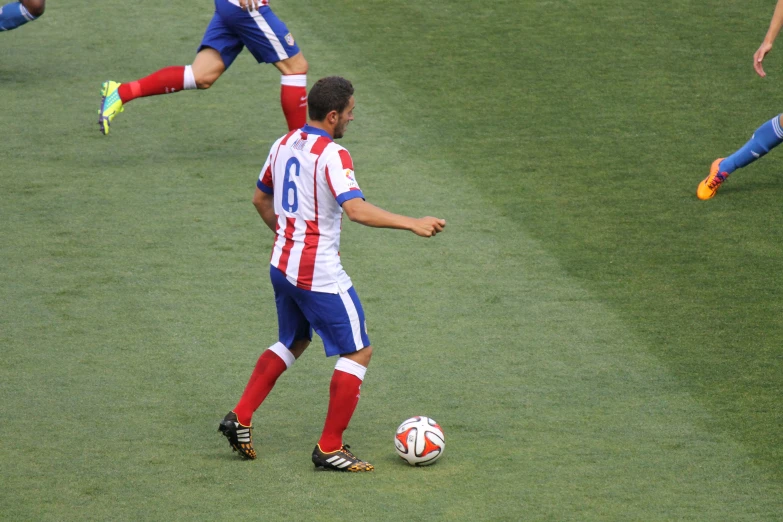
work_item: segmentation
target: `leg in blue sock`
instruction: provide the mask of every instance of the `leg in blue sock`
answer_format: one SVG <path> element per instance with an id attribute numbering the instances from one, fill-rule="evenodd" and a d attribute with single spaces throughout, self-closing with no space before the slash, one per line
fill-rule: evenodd
<path id="1" fill-rule="evenodd" d="M 43 14 L 45 7 L 45 0 L 22 0 L 9 3 L 0 8 L 0 31 L 5 31 L 13 29 L 35 19 Z"/>
<path id="2" fill-rule="evenodd" d="M 729 174 L 738 169 L 744 167 L 763 156 L 783 141 L 783 129 L 781 126 L 781 115 L 773 118 L 759 127 L 749 141 L 741 148 L 720 163 L 719 172 Z"/>

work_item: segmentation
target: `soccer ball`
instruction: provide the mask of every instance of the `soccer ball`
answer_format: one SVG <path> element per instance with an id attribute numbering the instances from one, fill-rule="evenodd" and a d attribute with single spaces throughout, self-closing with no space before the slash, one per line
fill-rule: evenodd
<path id="1" fill-rule="evenodd" d="M 405 420 L 397 429 L 395 437 L 395 447 L 399 456 L 413 466 L 421 466 L 433 464 L 442 454 L 445 448 L 445 438 L 443 430 L 433 419 L 422 416 L 417 416 Z"/>

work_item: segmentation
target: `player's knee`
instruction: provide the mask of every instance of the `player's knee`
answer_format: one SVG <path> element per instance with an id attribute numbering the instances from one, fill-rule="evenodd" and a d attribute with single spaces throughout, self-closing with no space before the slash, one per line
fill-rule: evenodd
<path id="1" fill-rule="evenodd" d="M 368 366 L 372 356 L 373 351 L 372 346 L 367 346 L 358 351 L 354 353 L 352 359 L 356 362 L 366 367 Z"/>
<path id="2" fill-rule="evenodd" d="M 23 3 L 24 6 L 31 15 L 37 18 L 43 15 L 45 10 L 45 0 L 24 0 Z"/>
<path id="3" fill-rule="evenodd" d="M 215 77 L 208 77 L 196 77 L 195 80 L 197 88 L 201 90 L 209 89 L 213 85 L 217 78 Z"/>
<path id="4" fill-rule="evenodd" d="M 307 348 L 310 344 L 311 341 L 308 339 L 299 339 L 294 342 L 289 350 L 294 356 L 297 360 Z"/>
<path id="5" fill-rule="evenodd" d="M 301 52 L 282 61 L 277 62 L 274 64 L 283 75 L 302 74 L 306 74 L 309 69 L 309 65 Z"/>
<path id="6" fill-rule="evenodd" d="M 223 71 L 217 71 L 213 69 L 203 70 L 200 68 L 193 67 L 194 80 L 197 88 L 200 89 L 209 89 L 218 79 L 221 75 Z"/>
<path id="7" fill-rule="evenodd" d="M 299 70 L 300 74 L 304 74 L 308 72 L 309 68 L 309 64 L 308 63 L 302 54 L 300 52 L 299 56 L 299 59 L 296 63 L 296 68 Z"/>

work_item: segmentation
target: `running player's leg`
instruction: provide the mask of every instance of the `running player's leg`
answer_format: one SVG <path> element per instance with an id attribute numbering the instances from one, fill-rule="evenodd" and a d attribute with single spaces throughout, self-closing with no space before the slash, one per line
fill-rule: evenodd
<path id="1" fill-rule="evenodd" d="M 208 89 L 231 64 L 244 47 L 236 36 L 224 22 L 216 12 L 207 28 L 193 65 L 166 67 L 135 81 L 124 83 L 108 81 L 102 85 L 102 98 L 99 113 L 99 123 L 101 132 L 109 134 L 110 125 L 116 115 L 124 110 L 124 105 L 137 98 L 174 93 L 182 90 L 201 89 Z"/>
<path id="2" fill-rule="evenodd" d="M 13 29 L 25 24 L 28 22 L 33 21 L 42 16 L 45 10 L 45 0 L 22 0 L 9 3 L 0 7 L 0 31 L 5 31 Z"/>
<path id="3" fill-rule="evenodd" d="M 778 115 L 768 121 L 758 128 L 746 144 L 727 158 L 719 158 L 713 162 L 709 175 L 697 186 L 697 196 L 703 200 L 712 198 L 720 186 L 731 173 L 740 168 L 744 167 L 765 155 L 772 149 L 783 142 L 783 115 Z"/>
<path id="4" fill-rule="evenodd" d="M 226 0 L 219 0 L 218 11 L 226 22 L 240 37 L 243 43 L 259 63 L 273 63 L 281 73 L 281 105 L 290 131 L 305 126 L 307 114 L 307 95 L 306 76 L 308 69 L 308 64 L 287 27 L 268 6 L 250 11 L 244 10 Z"/>
<path id="5" fill-rule="evenodd" d="M 280 96 L 282 108 L 289 130 L 297 129 L 305 126 L 307 115 L 307 73 L 309 66 L 302 53 L 298 52 L 295 56 L 273 63 L 281 73 L 281 92 Z"/>

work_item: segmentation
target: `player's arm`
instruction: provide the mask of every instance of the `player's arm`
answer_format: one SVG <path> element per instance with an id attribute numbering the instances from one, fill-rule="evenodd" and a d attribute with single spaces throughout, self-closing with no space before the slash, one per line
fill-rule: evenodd
<path id="1" fill-rule="evenodd" d="M 276 231 L 276 221 L 277 221 L 274 210 L 274 195 L 264 192 L 257 187 L 256 188 L 253 198 L 253 203 L 260 216 L 269 228 L 274 232 Z"/>
<path id="2" fill-rule="evenodd" d="M 766 54 L 771 51 L 774 42 L 783 26 L 783 0 L 778 0 L 770 24 L 769 28 L 763 41 L 759 48 L 754 54 L 754 68 L 758 75 L 765 78 L 766 74 L 762 66 L 762 62 Z"/>
<path id="3" fill-rule="evenodd" d="M 360 198 L 354 198 L 345 201 L 341 206 L 351 221 L 367 226 L 379 228 L 387 228 L 409 230 L 420 236 L 425 237 L 435 236 L 438 232 L 442 232 L 446 224 L 445 220 L 432 217 L 414 218 L 392 213 L 371 204 Z"/>

